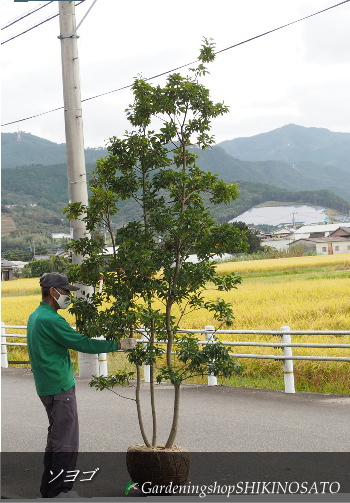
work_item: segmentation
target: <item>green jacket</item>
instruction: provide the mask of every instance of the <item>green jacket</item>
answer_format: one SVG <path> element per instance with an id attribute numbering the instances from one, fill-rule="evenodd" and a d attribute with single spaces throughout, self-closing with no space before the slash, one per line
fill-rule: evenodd
<path id="1" fill-rule="evenodd" d="M 91 339 L 74 330 L 62 316 L 57 313 L 55 309 L 45 302 L 41 302 L 39 306 L 29 317 L 27 327 L 27 336 L 28 350 L 37 391 L 38 395 L 53 395 L 69 389 L 75 385 L 75 381 L 69 349 L 92 354 L 118 351 L 118 342 Z"/>

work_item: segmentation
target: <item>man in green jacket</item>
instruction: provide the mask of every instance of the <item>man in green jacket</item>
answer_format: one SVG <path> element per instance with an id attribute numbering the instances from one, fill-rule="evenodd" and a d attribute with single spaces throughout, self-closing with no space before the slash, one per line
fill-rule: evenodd
<path id="1" fill-rule="evenodd" d="M 73 483 L 67 479 L 67 472 L 75 470 L 77 458 L 79 441 L 79 433 L 77 407 L 75 393 L 75 381 L 69 349 L 92 354 L 111 352 L 121 350 L 134 349 L 138 339 L 125 339 L 119 342 L 91 339 L 82 335 L 71 327 L 64 318 L 57 313 L 58 309 L 65 309 L 71 304 L 71 292 L 80 289 L 70 284 L 66 275 L 57 273 L 46 273 L 40 279 L 40 285 L 42 289 L 42 301 L 39 306 L 29 317 L 27 327 L 27 336 L 28 350 L 37 392 L 46 410 L 49 421 L 47 442 L 44 458 L 44 472 L 40 489 L 43 498 L 67 497 Z"/>

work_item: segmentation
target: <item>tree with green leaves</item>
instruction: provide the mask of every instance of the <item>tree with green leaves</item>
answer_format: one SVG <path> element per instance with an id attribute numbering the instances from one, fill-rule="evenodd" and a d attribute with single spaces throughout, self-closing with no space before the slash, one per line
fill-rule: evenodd
<path id="1" fill-rule="evenodd" d="M 61 256 L 55 255 L 50 255 L 49 259 L 45 259 L 35 260 L 31 261 L 26 267 L 27 271 L 30 271 L 30 277 L 41 277 L 45 273 L 54 272 L 65 273 L 69 270 L 71 262 L 67 259 Z"/>
<path id="2" fill-rule="evenodd" d="M 238 221 L 228 224 L 239 229 L 245 233 L 248 244 L 248 248 L 247 253 L 251 254 L 257 252 L 262 251 L 261 243 L 261 239 L 259 236 L 259 230 L 250 227 L 244 222 Z M 231 254 L 230 250 L 227 251 Z"/>
<path id="3" fill-rule="evenodd" d="M 70 204 L 66 211 L 70 219 L 83 217 L 90 232 L 101 230 L 110 234 L 113 252 L 108 258 L 102 252 L 104 242 L 100 239 L 85 238 L 70 243 L 70 248 L 84 257 L 83 263 L 72 267 L 71 278 L 90 285 L 97 285 L 102 272 L 105 285 L 101 294 L 97 289 L 91 297 L 76 299 L 73 311 L 76 315 L 78 328 L 87 335 L 103 335 L 108 339 L 119 339 L 128 335 L 132 337 L 141 327 L 147 339 L 127 354 L 129 361 L 136 365 L 136 402 L 141 433 L 146 446 L 154 447 L 158 444 L 156 404 L 154 389 L 155 382 L 170 381 L 174 387 L 174 414 L 165 447 L 172 448 L 177 432 L 181 383 L 194 376 L 210 374 L 228 376 L 240 371 L 240 366 L 231 358 L 226 347 L 218 341 L 200 348 L 194 336 L 177 333 L 182 319 L 187 313 L 201 309 L 210 311 L 218 322 L 230 326 L 234 318 L 231 305 L 218 297 L 215 301 L 205 300 L 204 291 L 209 281 L 219 291 L 227 291 L 237 287 L 241 280 L 236 274 L 217 276 L 213 258 L 229 251 L 240 252 L 247 250 L 246 235 L 234 226 L 217 225 L 210 213 L 208 202 L 213 205 L 231 202 L 238 196 L 237 185 L 222 182 L 216 175 L 200 170 L 196 163 L 196 148 L 206 149 L 215 142 L 210 133 L 211 120 L 228 112 L 228 108 L 223 103 L 215 103 L 210 99 L 209 92 L 199 81 L 207 72 L 204 64 L 215 59 L 212 41 L 205 40 L 200 53 L 198 66 L 191 70 L 191 76 L 184 77 L 177 73 L 169 75 L 164 86 L 153 86 L 141 78 L 136 79 L 133 86 L 134 101 L 125 112 L 133 128 L 123 139 L 111 138 L 107 156 L 98 161 L 91 179 L 91 195 L 88 208 L 79 203 Z M 150 365 L 150 389 L 153 431 L 150 439 L 145 431 L 140 402 L 141 365 Z M 139 208 L 139 219 L 132 221 L 115 231 L 111 218 L 117 218 L 118 202 L 135 200 Z M 119 372 L 111 377 L 95 377 L 90 384 L 100 390 L 129 382 L 130 373 Z M 190 256 L 196 256 L 196 261 L 190 261 Z"/>

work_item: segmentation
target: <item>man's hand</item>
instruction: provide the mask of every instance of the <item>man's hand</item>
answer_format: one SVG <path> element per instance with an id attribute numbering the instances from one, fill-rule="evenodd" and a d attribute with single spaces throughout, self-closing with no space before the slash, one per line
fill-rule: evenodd
<path id="1" fill-rule="evenodd" d="M 128 350 L 135 349 L 137 343 L 140 342 L 140 339 L 132 338 L 126 338 L 119 341 L 120 349 L 124 351 Z"/>

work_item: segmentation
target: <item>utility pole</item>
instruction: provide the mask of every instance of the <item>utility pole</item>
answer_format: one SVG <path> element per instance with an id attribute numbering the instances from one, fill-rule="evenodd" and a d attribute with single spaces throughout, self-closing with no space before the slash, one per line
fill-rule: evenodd
<path id="1" fill-rule="evenodd" d="M 59 1 L 59 10 L 60 32 L 61 49 L 62 71 L 65 127 L 67 162 L 68 186 L 69 202 L 81 202 L 86 206 L 88 203 L 88 199 L 86 175 L 84 147 L 82 112 L 80 89 L 80 82 L 79 65 L 75 16 L 75 8 L 74 1 Z M 79 239 L 87 236 L 86 225 L 81 219 L 71 221 L 71 230 L 73 239 Z M 80 263 L 82 258 L 76 255 L 73 259 L 73 263 Z"/>
<path id="2" fill-rule="evenodd" d="M 75 12 L 75 1 L 59 1 L 59 16 L 61 51 L 64 110 L 66 145 L 69 203 L 80 202 L 88 206 L 88 198 L 85 161 L 83 128 L 80 83 L 79 62 L 78 55 Z M 98 374 L 98 356 L 79 353 L 79 377 L 90 377 Z M 84 222 L 81 218 L 70 222 L 71 230 L 71 237 L 75 240 L 89 236 Z M 72 262 L 77 265 L 82 262 L 82 257 L 73 253 Z M 92 286 L 80 285 L 82 291 L 92 294 Z"/>
<path id="3" fill-rule="evenodd" d="M 33 253 L 33 258 L 34 262 L 36 260 L 35 257 L 36 253 L 35 246 L 35 242 L 34 240 L 32 241 L 33 247 L 32 249 Z"/>

